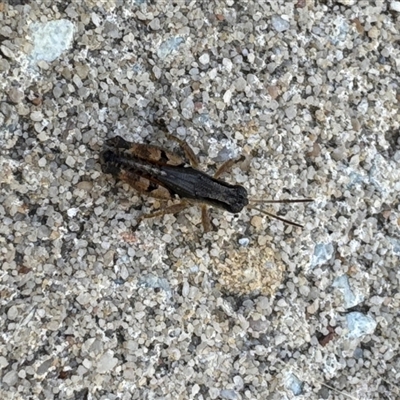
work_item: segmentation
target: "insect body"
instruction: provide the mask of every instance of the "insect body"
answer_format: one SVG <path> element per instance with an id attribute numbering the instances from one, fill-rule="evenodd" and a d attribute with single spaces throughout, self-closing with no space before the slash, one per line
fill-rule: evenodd
<path id="1" fill-rule="evenodd" d="M 239 185 L 232 185 L 222 180 L 218 179 L 220 175 L 230 168 L 237 160 L 229 160 L 220 167 L 213 177 L 197 169 L 198 161 L 191 148 L 183 141 L 173 136 L 168 134 L 169 138 L 179 143 L 185 154 L 191 166 L 177 154 L 169 152 L 155 146 L 129 142 L 118 136 L 108 140 L 100 158 L 103 172 L 112 174 L 116 178 L 126 182 L 141 193 L 145 193 L 150 196 L 167 200 L 179 197 L 182 201 L 155 213 L 143 215 L 140 219 L 153 217 L 169 213 L 176 213 L 195 203 L 200 203 L 202 207 L 202 220 L 205 231 L 211 230 L 211 225 L 206 208 L 206 204 L 217 207 L 232 213 L 238 213 L 249 204 L 248 194 L 245 188 Z M 302 202 L 313 201 L 309 199 L 300 199 L 298 200 L 254 200 L 253 203 Z M 296 226 L 302 226 L 252 206 L 248 206 L 270 216 Z"/>

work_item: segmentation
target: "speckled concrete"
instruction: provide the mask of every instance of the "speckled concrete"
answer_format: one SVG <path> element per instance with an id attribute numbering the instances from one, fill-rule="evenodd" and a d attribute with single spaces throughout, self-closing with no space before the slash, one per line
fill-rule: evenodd
<path id="1" fill-rule="evenodd" d="M 400 1 L 277 1 L 260 4 L 256 1 L 94 1 L 78 2 L 11 0 L 0 3 L 0 326 L 0 398 L 5 399 L 385 399 L 399 399 L 400 363 L 399 359 L 400 155 L 399 129 Z M 211 173 L 226 159 L 245 156 L 224 179 L 244 185 L 253 199 L 314 198 L 311 204 L 275 205 L 264 209 L 304 225 L 302 230 L 247 209 L 236 215 L 211 209 L 214 231 L 204 234 L 198 206 L 177 214 L 146 220 L 134 231 L 139 215 L 164 206 L 159 200 L 146 198 L 101 171 L 98 157 L 105 140 L 118 134 L 131 141 L 150 143 L 175 149 L 153 122 L 163 117 L 170 132 L 187 141 L 198 155 L 203 169 Z"/>

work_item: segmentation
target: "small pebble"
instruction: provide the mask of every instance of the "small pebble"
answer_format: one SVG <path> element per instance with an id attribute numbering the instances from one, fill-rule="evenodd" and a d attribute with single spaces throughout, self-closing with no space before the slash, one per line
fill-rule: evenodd
<path id="1" fill-rule="evenodd" d="M 209 63 L 210 62 L 210 58 L 208 53 L 204 53 L 201 57 L 200 55 L 199 61 L 204 65 Z"/>
<path id="2" fill-rule="evenodd" d="M 290 25 L 290 23 L 286 20 L 279 16 L 275 15 L 271 17 L 271 23 L 274 29 L 278 32 L 283 32 L 289 29 Z"/>

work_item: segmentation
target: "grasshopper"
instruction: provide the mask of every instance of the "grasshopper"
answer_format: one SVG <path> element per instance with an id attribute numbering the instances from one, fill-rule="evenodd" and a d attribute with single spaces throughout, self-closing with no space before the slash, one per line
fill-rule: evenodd
<path id="1" fill-rule="evenodd" d="M 185 158 L 177 154 L 152 145 L 129 142 L 119 136 L 107 140 L 100 156 L 100 160 L 103 172 L 112 175 L 118 179 L 127 183 L 139 192 L 155 198 L 170 200 L 179 197 L 181 201 L 158 211 L 140 216 L 137 227 L 143 219 L 160 216 L 170 213 L 175 214 L 196 203 L 201 205 L 202 221 L 205 233 L 213 229 L 207 210 L 207 206 L 213 206 L 235 214 L 239 212 L 245 207 L 256 210 L 268 216 L 297 227 L 303 226 L 261 209 L 252 204 L 257 203 L 301 203 L 314 201 L 310 199 L 258 200 L 249 200 L 247 191 L 242 185 L 232 185 L 218 178 L 241 159 L 231 159 L 227 161 L 211 176 L 198 169 L 199 160 L 189 145 L 184 141 L 168 133 L 167 137 L 171 140 L 177 142 L 183 151 Z"/>

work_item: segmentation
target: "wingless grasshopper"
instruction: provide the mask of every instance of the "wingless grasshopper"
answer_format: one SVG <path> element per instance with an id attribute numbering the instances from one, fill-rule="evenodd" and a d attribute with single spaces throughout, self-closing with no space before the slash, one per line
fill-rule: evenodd
<path id="1" fill-rule="evenodd" d="M 240 212 L 245 206 L 299 228 L 303 226 L 265 211 L 253 205 L 259 203 L 301 203 L 313 201 L 312 199 L 258 200 L 249 200 L 247 191 L 243 186 L 230 184 L 218 178 L 239 160 L 231 159 L 227 161 L 211 176 L 197 169 L 199 162 L 197 156 L 186 142 L 170 134 L 166 134 L 168 138 L 178 143 L 186 157 L 186 159 L 177 154 L 152 145 L 129 142 L 119 136 L 107 140 L 100 157 L 103 172 L 112 175 L 118 179 L 127 183 L 139 192 L 155 198 L 170 200 L 179 197 L 182 201 L 150 214 L 145 214 L 140 217 L 137 226 L 139 225 L 142 219 L 155 217 L 170 213 L 175 214 L 196 203 L 201 205 L 203 226 L 205 231 L 210 231 L 212 227 L 207 210 L 207 205 L 214 206 L 235 214 Z"/>

